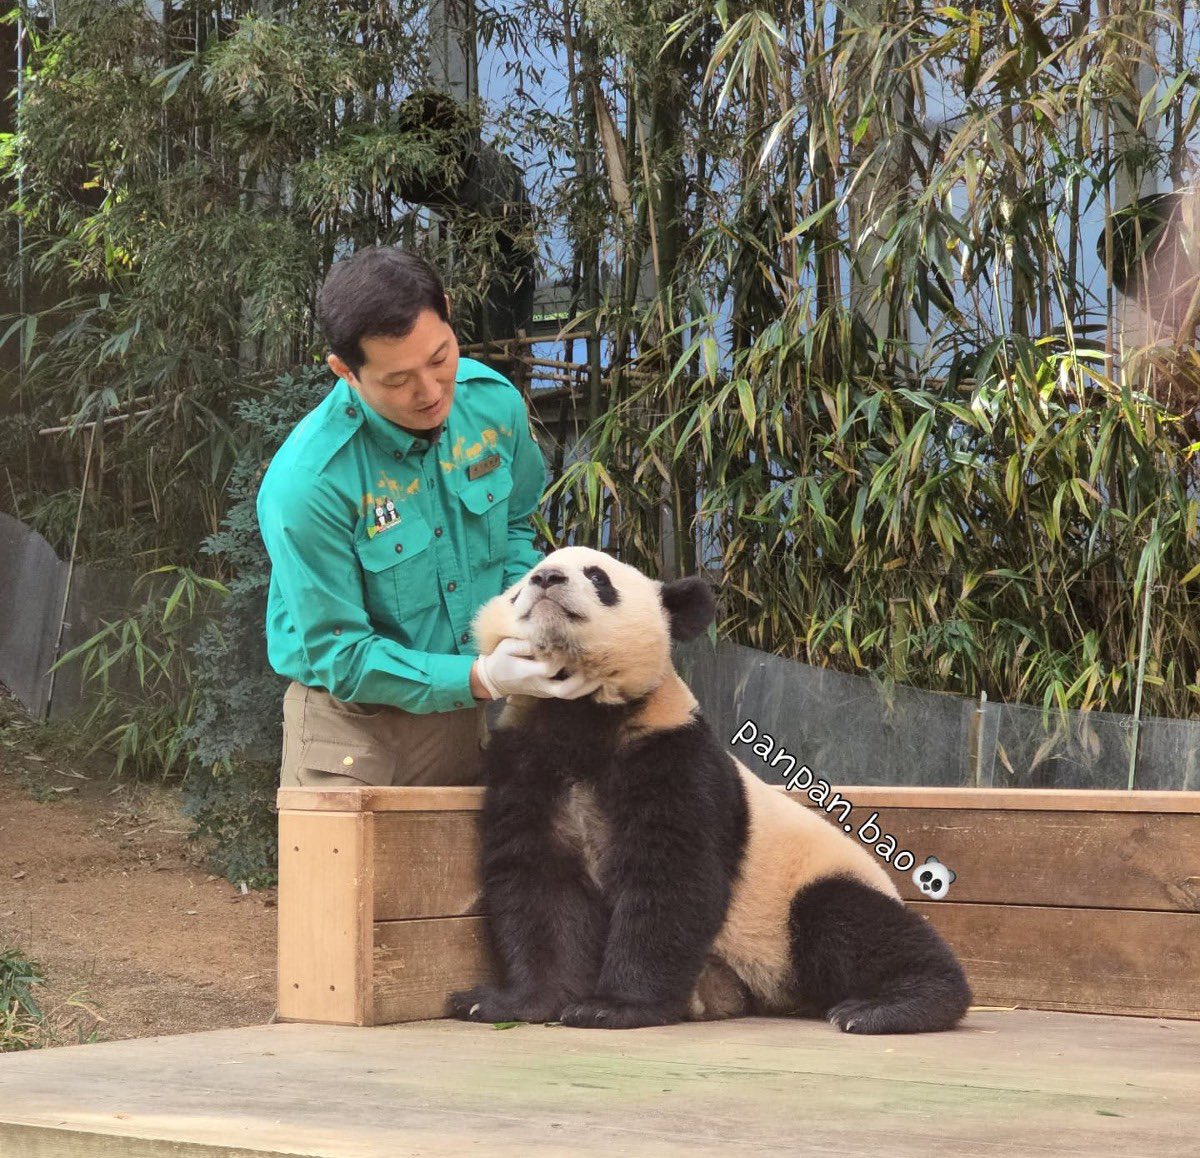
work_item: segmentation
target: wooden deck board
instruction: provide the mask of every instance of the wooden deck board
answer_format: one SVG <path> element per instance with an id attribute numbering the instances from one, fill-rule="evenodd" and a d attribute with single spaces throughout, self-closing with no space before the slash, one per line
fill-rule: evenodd
<path id="1" fill-rule="evenodd" d="M 464 1155 L 508 1156 L 631 1153 L 654 1155 L 753 1153 L 946 1158 L 973 1155 L 1195 1156 L 1200 1134 L 1200 1023 L 1027 1011 L 975 1012 L 952 1034 L 857 1038 L 818 1022 L 755 1018 L 620 1033 L 525 1025 L 505 1031 L 441 1020 L 367 1029 L 294 1024 L 103 1044 L 0 1057 L 0 1154 L 7 1158 L 242 1158 L 288 1155 L 329 1158 Z"/>

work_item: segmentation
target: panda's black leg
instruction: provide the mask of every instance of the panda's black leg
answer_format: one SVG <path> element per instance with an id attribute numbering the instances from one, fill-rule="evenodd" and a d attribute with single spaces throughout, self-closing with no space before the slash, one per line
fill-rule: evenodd
<path id="1" fill-rule="evenodd" d="M 606 861 L 605 887 L 613 903 L 599 976 L 589 997 L 565 1007 L 559 1019 L 566 1025 L 594 1028 L 629 1028 L 676 1023 L 687 1016 L 691 995 L 724 916 L 729 894 L 729 878 L 702 819 L 702 804 L 688 798 L 685 788 L 676 794 L 661 791 L 662 754 L 649 749 L 637 760 L 628 758 L 613 772 L 604 809 L 612 818 L 612 839 Z"/>
<path id="2" fill-rule="evenodd" d="M 643 859 L 640 867 L 629 866 L 636 876 L 616 893 L 601 970 L 590 998 L 568 1005 L 559 1016 L 565 1025 L 599 1028 L 629 1028 L 677 1023 L 686 1017 L 691 994 L 717 928 L 681 889 L 667 887 L 649 857 Z M 691 878 L 699 891 L 705 892 L 703 885 Z"/>
<path id="3" fill-rule="evenodd" d="M 791 906 L 789 927 L 796 981 L 801 995 L 823 1012 L 824 1017 L 845 1032 L 877 1034 L 927 1032 L 951 1029 L 967 1011 L 972 997 L 962 968 L 948 945 L 924 918 L 897 901 L 849 877 L 835 877 L 817 882 L 797 894 Z"/>
<path id="4" fill-rule="evenodd" d="M 490 941 L 504 980 L 498 985 L 486 985 L 451 995 L 447 1010 L 450 1015 L 474 1021 L 556 1021 L 563 1007 L 593 989 L 599 966 L 605 923 L 602 901 L 575 857 L 550 855 L 544 844 L 537 849 L 538 859 L 532 860 L 514 845 L 490 858 L 489 882 L 483 891 Z"/>
<path id="5" fill-rule="evenodd" d="M 483 818 L 483 901 L 490 943 L 502 975 L 502 982 L 452 994 L 447 1005 L 448 1015 L 476 1021 L 555 1021 L 565 1005 L 591 992 L 599 969 L 607 917 L 603 903 L 579 856 L 557 841 L 552 825 L 561 796 L 553 784 L 529 786 L 530 770 L 516 765 L 509 776 L 495 776 L 489 786 Z M 505 758 L 502 750 L 492 758 Z"/>

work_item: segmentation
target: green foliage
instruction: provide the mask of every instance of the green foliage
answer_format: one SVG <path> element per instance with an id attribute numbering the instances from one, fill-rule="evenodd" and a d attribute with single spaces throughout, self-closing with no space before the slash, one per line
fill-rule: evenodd
<path id="1" fill-rule="evenodd" d="M 0 215 L 5 231 L 22 219 L 26 250 L 2 246 L 5 279 L 15 285 L 23 265 L 31 307 L 26 315 L 0 318 L 0 348 L 24 350 L 23 387 L 7 408 L 20 411 L 19 432 L 0 435 L 8 479 L 0 478 L 0 504 L 37 524 L 61 550 L 70 544 L 89 441 L 76 424 L 122 415 L 99 431 L 90 468 L 78 553 L 88 562 L 197 565 L 199 542 L 219 528 L 227 482 L 239 450 L 233 432 L 237 401 L 322 353 L 314 328 L 315 294 L 331 262 L 360 244 L 406 242 L 427 248 L 446 270 L 459 316 L 469 316 L 498 241 L 465 223 L 430 235 L 400 191 L 412 179 L 435 187 L 460 175 L 456 133 L 405 122 L 396 113 L 402 98 L 425 86 L 424 11 L 417 5 L 378 5 L 371 13 L 305 0 L 266 13 L 253 0 L 169 5 L 165 28 L 140 0 L 72 0 L 50 32 L 30 23 L 30 53 L 19 132 L 0 145 L 0 181 L 23 181 L 23 198 Z M 63 425 L 71 431 L 39 438 L 36 430 Z M 0 401 L 9 396 L 11 378 L 2 376 Z"/>
<path id="2" fill-rule="evenodd" d="M 45 983 L 45 976 L 40 965 L 29 960 L 17 949 L 10 949 L 0 953 L 0 1007 L 6 1009 L 13 1008 L 21 1011 L 28 1016 L 36 1019 L 41 1017 L 41 1011 L 32 993 L 32 987 Z"/>
<path id="3" fill-rule="evenodd" d="M 40 1031 L 44 1015 L 33 993 L 34 987 L 45 983 L 46 978 L 40 965 L 27 959 L 19 949 L 8 949 L 0 953 L 0 1053 L 34 1048 L 40 1043 Z"/>
<path id="4" fill-rule="evenodd" d="M 227 511 L 220 530 L 207 538 L 202 549 L 234 574 L 219 616 L 207 625 L 192 649 L 195 710 L 184 735 L 195 763 L 186 783 L 188 813 L 195 818 L 199 831 L 214 838 L 221 867 L 232 882 L 266 883 L 275 869 L 274 790 L 278 786 L 282 699 L 287 683 L 272 672 L 266 657 L 264 626 L 270 565 L 258 529 L 254 503 L 265 466 L 292 427 L 325 396 L 334 380 L 325 366 L 314 366 L 298 373 L 280 375 L 271 391 L 241 401 L 237 406 L 238 436 L 241 452 L 231 474 Z"/>
<path id="5" fill-rule="evenodd" d="M 99 1025 L 104 1019 L 94 1005 L 82 993 L 75 993 L 49 1009 L 33 994 L 34 987 L 46 985 L 47 979 L 40 965 L 28 959 L 21 950 L 13 948 L 0 951 L 0 1053 L 43 1048 L 65 1044 L 82 1044 L 100 1040 Z"/>
<path id="6" fill-rule="evenodd" d="M 148 594 L 132 614 L 105 624 L 100 631 L 62 656 L 51 671 L 80 659 L 83 682 L 95 696 L 95 704 L 81 729 L 95 738 L 92 751 L 102 746 L 115 752 L 115 774 L 130 772 L 137 778 L 160 778 L 184 773 L 193 758 L 186 744 L 186 729 L 194 713 L 197 695 L 192 678 L 189 645 L 215 598 L 229 594 L 222 583 L 182 567 L 162 567 L 138 578 L 133 591 Z M 174 586 L 166 586 L 158 577 L 174 577 Z"/>
<path id="7" fill-rule="evenodd" d="M 604 164 L 630 181 L 629 222 L 606 260 L 644 275 L 646 246 L 654 259 L 655 294 L 638 310 L 608 295 L 605 317 L 617 346 L 638 349 L 637 376 L 616 365 L 606 409 L 554 489 L 567 515 L 563 535 L 600 542 L 653 571 L 707 567 L 720 579 L 724 631 L 738 641 L 801 660 L 957 693 L 1075 708 L 1132 711 L 1136 694 L 1142 600 L 1149 586 L 1150 632 L 1142 712 L 1187 717 L 1200 712 L 1200 638 L 1196 578 L 1199 363 L 1191 346 L 1200 312 L 1188 280 L 1142 351 L 1132 339 L 1116 359 L 1118 312 L 1107 307 L 1111 267 L 1090 287 L 1080 239 L 1088 212 L 1128 196 L 1142 178 L 1195 171 L 1200 92 L 1173 82 L 1139 102 L 1136 61 L 1157 56 L 1147 23 L 1126 13 L 1093 23 L 1054 6 L 1039 14 L 884 6 L 864 15 L 834 4 L 771 11 L 721 3 L 668 13 L 656 5 L 589 5 L 605 58 L 629 63 L 639 128 L 630 157 L 608 147 Z M 704 77 L 699 99 L 682 108 L 659 88 L 647 44 L 689 69 L 699 53 Z M 672 204 L 688 235 L 672 252 L 663 215 Z M 639 129 L 655 119 L 682 127 L 666 145 Z M 1195 23 L 1169 32 L 1178 53 L 1195 44 Z M 663 514 L 670 518 L 675 557 L 663 548 Z M 1151 106 L 1173 129 L 1152 137 Z"/>
<path id="8" fill-rule="evenodd" d="M 214 868 L 223 872 L 230 882 L 256 888 L 276 883 L 278 858 L 275 795 L 279 781 L 279 762 L 270 763 L 231 758 L 212 768 L 199 768 L 190 774 L 186 783 L 184 814 L 195 823 L 194 836 L 210 841 Z M 277 703 L 273 709 L 277 717 L 280 709 Z"/>

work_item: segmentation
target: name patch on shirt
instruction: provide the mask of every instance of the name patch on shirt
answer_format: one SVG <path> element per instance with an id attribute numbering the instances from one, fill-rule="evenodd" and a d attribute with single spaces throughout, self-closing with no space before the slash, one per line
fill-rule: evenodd
<path id="1" fill-rule="evenodd" d="M 472 481 L 493 471 L 501 465 L 501 455 L 493 454 L 467 467 L 467 479 Z"/>

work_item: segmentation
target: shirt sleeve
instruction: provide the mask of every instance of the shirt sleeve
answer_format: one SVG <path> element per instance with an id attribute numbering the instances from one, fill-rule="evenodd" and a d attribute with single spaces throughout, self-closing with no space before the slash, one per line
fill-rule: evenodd
<path id="1" fill-rule="evenodd" d="M 529 517 L 539 508 L 545 490 L 547 473 L 544 457 L 531 432 L 529 416 L 523 399 L 513 386 L 516 404 L 513 422 L 514 446 L 512 463 L 513 487 L 510 497 L 507 554 L 502 589 L 507 589 L 541 561 L 544 556 L 533 546 L 536 533 Z"/>
<path id="2" fill-rule="evenodd" d="M 430 653 L 408 648 L 377 631 L 366 612 L 361 567 L 354 548 L 353 529 L 358 513 L 319 478 L 292 472 L 285 502 L 263 488 L 258 495 L 257 510 L 261 534 L 272 564 L 272 581 L 302 654 L 317 683 L 340 701 L 389 704 L 417 714 L 447 711 L 474 706 L 469 677 L 474 656 Z M 273 626 L 268 622 L 268 651 Z"/>

